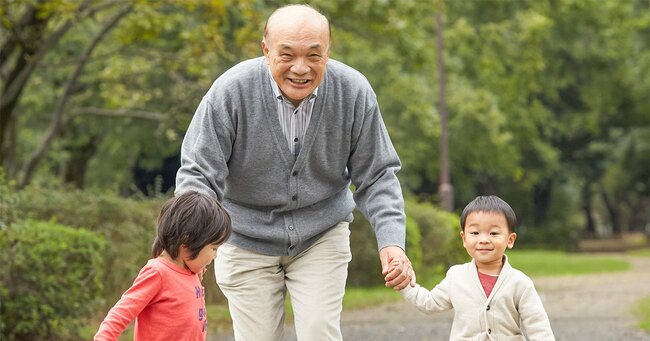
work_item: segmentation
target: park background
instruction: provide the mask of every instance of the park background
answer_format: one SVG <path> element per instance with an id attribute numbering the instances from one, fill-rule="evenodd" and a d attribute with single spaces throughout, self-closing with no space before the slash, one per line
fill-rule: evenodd
<path id="1" fill-rule="evenodd" d="M 521 222 L 516 248 L 566 252 L 626 250 L 647 247 L 650 230 L 650 9 L 649 0 L 336 0 L 306 1 L 330 18 L 332 37 L 331 57 L 360 70 L 374 87 L 386 126 L 404 166 L 399 174 L 406 199 L 408 252 L 420 277 L 434 284 L 447 267 L 467 258 L 458 237 L 458 211 L 477 195 L 496 194 L 512 204 Z M 285 1 L 117 0 L 0 0 L 0 335 L 8 340 L 73 340 L 88 337 L 147 260 L 160 204 L 172 194 L 182 137 L 199 102 L 216 77 L 241 60 L 261 55 L 260 43 L 264 20 Z M 353 257 L 348 288 L 371 288 L 383 285 L 374 237 L 368 223 L 357 212 L 351 228 Z M 205 281 L 211 320 L 228 320 L 223 298 L 211 279 Z"/>

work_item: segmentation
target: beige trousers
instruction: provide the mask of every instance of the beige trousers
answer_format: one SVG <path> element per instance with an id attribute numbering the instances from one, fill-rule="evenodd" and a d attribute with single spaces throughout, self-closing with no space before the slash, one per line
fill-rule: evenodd
<path id="1" fill-rule="evenodd" d="M 340 328 L 340 317 L 347 276 L 347 268 L 351 258 L 349 238 L 349 224 L 341 221 L 309 248 L 296 256 L 269 256 L 256 253 L 228 244 L 219 247 L 215 267 L 217 283 L 228 300 L 230 312 L 233 322 L 235 341 L 277 341 L 284 340 L 284 305 L 286 292 L 289 292 L 294 315 L 296 333 L 298 341 L 335 340 L 342 340 Z"/>

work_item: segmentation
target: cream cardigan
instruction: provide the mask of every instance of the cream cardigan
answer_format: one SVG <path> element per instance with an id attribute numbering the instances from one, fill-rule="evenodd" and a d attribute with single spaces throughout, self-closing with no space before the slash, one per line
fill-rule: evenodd
<path id="1" fill-rule="evenodd" d="M 408 286 L 400 291 L 403 296 L 425 314 L 454 309 L 455 313 L 449 340 L 525 340 L 524 335 L 531 341 L 544 340 L 555 340 L 548 317 L 531 279 L 520 271 L 512 268 L 504 254 L 504 265 L 489 298 L 486 296 L 479 280 L 475 261 L 451 267 L 442 281 L 430 291 L 417 285 L 413 287 Z"/>

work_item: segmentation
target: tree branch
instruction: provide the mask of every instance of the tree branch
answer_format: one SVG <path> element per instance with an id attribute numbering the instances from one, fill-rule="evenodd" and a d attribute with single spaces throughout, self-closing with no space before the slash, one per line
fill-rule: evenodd
<path id="1" fill-rule="evenodd" d="M 86 107 L 77 109 L 71 112 L 68 120 L 73 117 L 85 115 L 90 115 L 107 117 L 130 118 L 147 119 L 145 120 L 161 121 L 165 120 L 167 116 L 163 113 L 157 112 L 153 112 L 135 109 L 131 109 L 125 108 L 115 110 L 100 108 L 90 107 Z"/>
<path id="2" fill-rule="evenodd" d="M 48 149 L 54 137 L 61 130 L 63 119 L 63 114 L 66 106 L 79 77 L 83 70 L 93 51 L 99 43 L 117 24 L 132 9 L 133 4 L 129 3 L 117 12 L 104 26 L 85 50 L 75 70 L 68 80 L 63 93 L 52 116 L 49 126 L 39 145 L 26 162 L 23 171 L 23 177 L 20 183 L 21 188 L 27 185 L 31 180 L 32 175 L 38 163 L 47 149 Z"/>

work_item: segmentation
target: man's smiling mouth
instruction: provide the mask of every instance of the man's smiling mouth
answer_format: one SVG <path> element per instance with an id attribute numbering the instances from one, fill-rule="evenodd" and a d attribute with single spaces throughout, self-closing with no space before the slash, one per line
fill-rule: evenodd
<path id="1" fill-rule="evenodd" d="M 311 80 L 305 79 L 297 79 L 289 78 L 289 80 L 293 83 L 301 84 L 305 84 L 309 82 Z"/>

